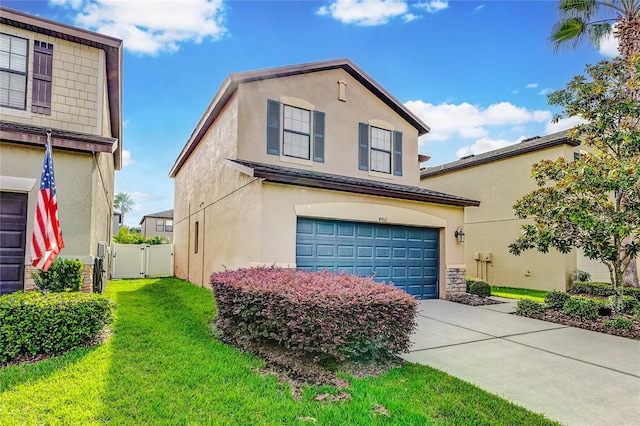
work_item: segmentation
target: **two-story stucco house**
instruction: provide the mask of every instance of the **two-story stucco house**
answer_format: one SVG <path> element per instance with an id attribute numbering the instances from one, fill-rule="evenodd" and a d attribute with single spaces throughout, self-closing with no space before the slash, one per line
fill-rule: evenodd
<path id="1" fill-rule="evenodd" d="M 423 169 L 421 173 L 421 184 L 424 188 L 441 191 L 448 191 L 482 201 L 480 207 L 466 209 L 464 228 L 466 233 L 465 250 L 465 260 L 468 275 L 481 278 L 493 285 L 550 290 L 565 290 L 570 283 L 570 271 L 577 269 L 591 273 L 592 280 L 606 282 L 610 281 L 608 269 L 599 261 L 588 259 L 577 249 L 566 255 L 552 249 L 545 254 L 530 249 L 519 256 L 510 255 L 508 246 L 518 238 L 525 220 L 518 219 L 513 213 L 513 206 L 518 199 L 537 188 L 534 180 L 530 178 L 532 165 L 542 160 L 554 160 L 561 157 L 568 161 L 572 161 L 587 149 L 576 140 L 569 138 L 569 130 L 540 137 L 526 139 L 519 143 L 477 155 L 468 156 L 447 164 Z"/>
<path id="2" fill-rule="evenodd" d="M 114 171 L 121 168 L 122 98 L 122 41 L 117 39 L 5 8 L 0 8 L 0 276 L 0 294 L 32 287 L 29 245 L 43 164 L 48 129 L 52 130 L 52 153 L 55 170 L 59 219 L 65 245 L 58 257 L 81 259 L 84 263 L 85 291 L 91 288 L 95 258 L 104 253 L 105 245 L 98 242 L 111 242 L 114 189 Z"/>
<path id="3" fill-rule="evenodd" d="M 348 58 L 229 75 L 222 84 L 171 169 L 170 176 L 175 179 L 174 223 L 175 275 L 195 283 L 208 286 L 208 275 L 214 271 L 262 265 L 274 265 L 311 270 L 343 271 L 388 281 L 419 298 L 445 297 L 446 291 L 464 290 L 464 249 L 453 234 L 463 223 L 464 206 L 478 206 L 478 201 L 420 188 L 420 162 L 426 158 L 418 154 L 418 137 L 430 131 L 425 124 Z"/>
<path id="4" fill-rule="evenodd" d="M 173 209 L 153 213 L 143 216 L 140 222 L 141 232 L 145 237 L 149 238 L 157 236 L 166 238 L 169 242 L 173 242 Z"/>

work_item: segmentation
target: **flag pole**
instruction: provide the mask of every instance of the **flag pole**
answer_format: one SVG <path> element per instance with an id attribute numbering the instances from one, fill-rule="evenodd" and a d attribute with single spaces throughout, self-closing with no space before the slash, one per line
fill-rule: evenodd
<path id="1" fill-rule="evenodd" d="M 32 238 L 31 243 L 31 254 L 32 266 L 42 270 L 47 271 L 64 245 L 58 217 L 58 211 L 55 182 L 52 155 L 52 129 L 46 129 L 47 138 L 43 168 L 41 176 L 36 209 L 34 217 Z"/>

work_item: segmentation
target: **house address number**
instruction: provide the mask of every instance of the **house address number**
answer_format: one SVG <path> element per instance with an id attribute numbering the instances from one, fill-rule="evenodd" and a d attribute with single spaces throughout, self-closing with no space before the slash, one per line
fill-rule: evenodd
<path id="1" fill-rule="evenodd" d="M 381 222 L 387 222 L 388 218 L 386 217 L 379 217 L 378 221 L 379 220 Z"/>

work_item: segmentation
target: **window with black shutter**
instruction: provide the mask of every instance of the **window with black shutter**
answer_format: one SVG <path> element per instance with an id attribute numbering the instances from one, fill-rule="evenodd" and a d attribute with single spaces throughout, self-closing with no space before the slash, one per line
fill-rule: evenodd
<path id="1" fill-rule="evenodd" d="M 33 81 L 32 112 L 47 115 L 51 115 L 52 72 L 53 49 L 53 45 L 48 43 L 38 41 L 34 41 Z"/>
<path id="2" fill-rule="evenodd" d="M 269 99 L 267 105 L 267 154 L 295 158 L 317 162 L 324 162 L 325 152 L 325 113 L 319 111 L 306 109 L 281 103 L 277 101 Z"/>

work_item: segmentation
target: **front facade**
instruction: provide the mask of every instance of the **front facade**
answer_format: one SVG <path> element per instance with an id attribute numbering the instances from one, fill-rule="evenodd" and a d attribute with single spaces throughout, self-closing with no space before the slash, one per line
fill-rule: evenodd
<path id="1" fill-rule="evenodd" d="M 175 179 L 174 225 L 175 275 L 198 284 L 207 286 L 209 273 L 221 270 L 266 265 L 373 275 L 379 280 L 390 281 L 419 298 L 444 297 L 446 290 L 457 291 L 464 285 L 464 249 L 454 238 L 454 229 L 463 223 L 463 207 L 479 204 L 473 200 L 419 188 L 418 137 L 430 130 L 419 119 L 349 60 L 345 59 L 229 75 L 222 85 L 174 164 L 169 176 Z"/>
<path id="2" fill-rule="evenodd" d="M 32 288 L 29 242 L 31 237 L 47 137 L 47 129 L 51 130 L 52 154 L 55 172 L 59 218 L 65 246 L 58 257 L 83 260 L 85 267 L 85 290 L 91 289 L 94 261 L 105 252 L 105 245 L 111 241 L 114 179 L 114 171 L 121 168 L 121 140 L 122 42 L 116 39 L 0 7 L 0 58 L 0 196 L 2 200 L 0 211 L 0 294 Z"/>
<path id="3" fill-rule="evenodd" d="M 504 148 L 465 158 L 443 165 L 424 169 L 421 174 L 421 187 L 441 191 L 448 191 L 480 200 L 482 204 L 479 208 L 466 209 L 464 225 L 465 239 L 465 261 L 468 275 L 483 279 L 492 285 L 547 290 L 566 290 L 570 282 L 570 271 L 577 269 L 589 272 L 593 281 L 610 282 L 608 269 L 598 261 L 588 259 L 579 251 L 575 250 L 565 256 L 554 249 L 545 254 L 532 250 L 526 251 L 518 257 L 510 254 L 508 248 L 520 235 L 521 227 L 526 221 L 518 219 L 513 213 L 512 207 L 518 199 L 537 188 L 534 180 L 530 178 L 532 164 L 542 160 L 554 160 L 561 157 L 568 161 L 572 161 L 587 149 L 578 142 L 569 138 L 569 130 L 540 137 L 532 138 Z"/>
<path id="4" fill-rule="evenodd" d="M 169 242 L 173 242 L 173 209 L 163 211 L 150 214 L 143 216 L 140 222 L 142 236 L 143 235 L 148 238 L 151 238 L 156 236 L 166 238 Z"/>

